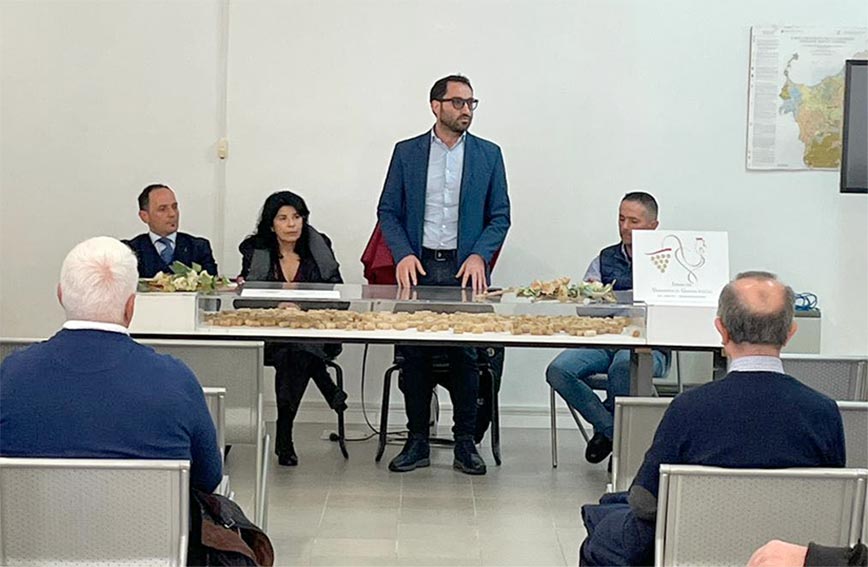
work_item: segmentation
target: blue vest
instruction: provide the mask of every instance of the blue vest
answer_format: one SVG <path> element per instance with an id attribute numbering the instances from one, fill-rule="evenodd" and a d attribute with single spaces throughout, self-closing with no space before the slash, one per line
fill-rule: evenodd
<path id="1" fill-rule="evenodd" d="M 602 283 L 607 284 L 611 283 L 615 280 L 614 289 L 617 291 L 623 291 L 632 290 L 633 286 L 632 281 L 632 262 L 622 251 L 622 244 L 620 243 L 602 249 L 599 255 L 600 263 L 600 271 Z"/>

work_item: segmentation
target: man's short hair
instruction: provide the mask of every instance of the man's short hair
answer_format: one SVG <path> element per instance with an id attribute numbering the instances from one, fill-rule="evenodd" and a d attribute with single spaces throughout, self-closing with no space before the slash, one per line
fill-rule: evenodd
<path id="1" fill-rule="evenodd" d="M 117 323 L 122 322 L 126 303 L 130 296 L 136 292 L 138 279 L 137 260 L 131 249 L 120 241 L 109 237 L 102 236 L 86 240 L 75 246 L 67 255 L 62 265 L 60 279 L 61 300 L 68 320 L 80 320 Z"/>
<path id="2" fill-rule="evenodd" d="M 648 213 L 649 220 L 656 220 L 658 216 L 658 205 L 656 199 L 650 194 L 646 192 L 637 191 L 635 192 L 629 192 L 623 197 L 621 202 L 629 201 L 632 202 L 636 202 L 644 206 L 644 207 Z"/>
<path id="3" fill-rule="evenodd" d="M 150 194 L 155 190 L 164 188 L 171 190 L 171 188 L 164 184 L 152 184 L 145 187 L 142 191 L 138 197 L 139 210 L 147 211 L 149 204 Z"/>
<path id="4" fill-rule="evenodd" d="M 430 91 L 429 102 L 442 99 L 445 95 L 447 91 L 449 82 L 456 82 L 464 84 L 472 90 L 472 86 L 468 78 L 461 75 L 450 75 L 436 81 Z"/>
<path id="5" fill-rule="evenodd" d="M 730 335 L 733 342 L 781 347 L 785 345 L 793 322 L 795 297 L 792 288 L 780 282 L 775 274 L 763 271 L 749 271 L 738 274 L 734 280 L 726 285 L 721 292 L 718 305 L 718 316 Z M 735 288 L 735 281 L 750 279 L 778 282 L 784 288 L 785 294 L 782 307 L 774 311 L 756 312 L 743 302 Z"/>

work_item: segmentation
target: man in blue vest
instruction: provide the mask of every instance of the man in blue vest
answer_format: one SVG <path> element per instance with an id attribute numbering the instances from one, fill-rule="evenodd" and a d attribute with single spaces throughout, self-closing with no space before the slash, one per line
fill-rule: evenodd
<path id="1" fill-rule="evenodd" d="M 547 382 L 594 427 L 594 434 L 586 449 L 586 459 L 592 463 L 599 463 L 611 453 L 614 424 L 614 404 L 616 396 L 628 396 L 630 391 L 630 350 L 579 348 L 564 351 L 553 360 L 546 369 Z M 632 230 L 653 230 L 657 228 L 658 205 L 653 196 L 644 192 L 632 192 L 624 195 L 619 208 L 619 229 L 621 241 L 602 250 L 589 266 L 584 277 L 584 281 L 595 281 L 613 285 L 616 291 L 632 291 Z M 593 375 L 607 373 L 606 390 L 607 396 L 605 401 L 600 401 L 588 381 Z M 659 351 L 653 351 L 654 376 L 664 376 L 668 369 L 668 355 Z"/>
<path id="2" fill-rule="evenodd" d="M 498 145 L 468 133 L 477 103 L 469 79 L 459 75 L 451 75 L 435 82 L 430 91 L 429 102 L 436 121 L 432 129 L 419 136 L 398 143 L 395 147 L 378 207 L 378 222 L 396 264 L 396 280 L 403 289 L 418 285 L 468 287 L 479 293 L 487 288 L 492 258 L 502 245 L 510 225 L 510 208 L 503 157 Z M 430 465 L 429 426 L 431 396 L 435 385 L 431 367 L 435 356 L 447 356 L 454 375 L 450 388 L 453 407 L 454 468 L 466 474 L 483 475 L 487 469 L 474 444 L 478 386 L 478 370 L 475 348 L 400 347 L 395 349 L 403 358 L 403 386 L 409 433 L 408 440 L 400 454 L 390 462 L 389 469 L 394 472 L 406 472 Z"/>
<path id="3" fill-rule="evenodd" d="M 218 275 L 218 268 L 213 256 L 210 242 L 206 239 L 178 231 L 180 214 L 177 201 L 171 188 L 162 184 L 153 184 L 145 187 L 138 198 L 140 220 L 148 225 L 149 231 L 124 242 L 135 252 L 138 262 L 139 278 L 149 278 L 155 276 L 158 272 L 171 273 L 170 265 L 177 260 L 189 267 L 194 263 L 201 265 L 203 270 L 214 276 Z"/>

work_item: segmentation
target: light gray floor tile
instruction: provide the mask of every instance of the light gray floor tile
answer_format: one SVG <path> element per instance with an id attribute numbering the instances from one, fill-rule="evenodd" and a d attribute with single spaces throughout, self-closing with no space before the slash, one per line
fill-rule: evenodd
<path id="1" fill-rule="evenodd" d="M 578 565 L 578 549 L 585 537 L 586 533 L 583 526 L 576 529 L 557 529 L 557 534 L 563 556 L 564 555 L 567 565 Z"/>
<path id="2" fill-rule="evenodd" d="M 269 534 L 276 549 L 277 565 L 407 565 L 459 567 L 463 565 L 576 565 L 577 548 L 584 536 L 579 510 L 582 504 L 598 500 L 606 485 L 605 465 L 588 465 L 578 449 L 567 448 L 562 438 L 561 466 L 551 469 L 548 430 L 507 429 L 502 432 L 504 465 L 496 468 L 487 448 L 479 449 L 489 465 L 488 475 L 471 477 L 451 470 L 451 449 L 433 448 L 434 466 L 404 474 L 389 473 L 386 463 L 400 448 L 391 446 L 383 461 L 374 464 L 375 440 L 350 444 L 351 460 L 345 461 L 333 443 L 318 439 L 326 424 L 297 424 L 296 446 L 302 461 L 298 467 L 280 467 L 271 459 L 269 465 Z M 236 494 L 251 505 L 253 494 L 252 447 L 236 446 L 230 454 L 232 481 Z"/>
<path id="3" fill-rule="evenodd" d="M 370 558 L 392 558 L 397 557 L 396 539 L 381 538 L 377 539 L 353 538 L 338 538 L 318 537 L 314 539 L 311 553 L 311 557 L 347 557 Z"/>
<path id="4" fill-rule="evenodd" d="M 398 538 L 398 559 L 412 558 L 419 559 L 427 557 L 436 557 L 442 559 L 468 559 L 470 563 L 478 564 L 481 558 L 478 542 L 475 537 L 454 539 L 449 540 L 437 536 L 420 539 L 410 539 Z"/>
<path id="5" fill-rule="evenodd" d="M 450 510 L 462 512 L 474 511 L 474 498 L 468 497 L 445 495 L 429 496 L 431 495 L 417 496 L 404 494 L 401 498 L 401 507 L 411 509 L 433 509 Z"/>

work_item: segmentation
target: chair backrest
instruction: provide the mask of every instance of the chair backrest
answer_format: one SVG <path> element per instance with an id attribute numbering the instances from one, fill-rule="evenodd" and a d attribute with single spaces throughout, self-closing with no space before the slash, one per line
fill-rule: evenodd
<path id="1" fill-rule="evenodd" d="M 834 546 L 855 545 L 861 531 L 868 479 L 868 470 L 807 468 L 771 470 L 737 469 L 661 464 L 655 547 L 655 565 L 681 565 L 745 565 L 753 551 L 772 539 L 796 542 L 815 541 Z"/>
<path id="2" fill-rule="evenodd" d="M 203 391 L 208 409 L 214 423 L 217 436 L 217 445 L 222 454 L 225 448 L 225 406 L 226 388 L 203 387 Z"/>
<path id="3" fill-rule="evenodd" d="M 613 450 L 612 455 L 612 491 L 617 492 L 628 490 L 652 443 L 655 432 L 672 398 L 624 397 L 618 397 L 615 402 Z"/>
<path id="4" fill-rule="evenodd" d="M 835 400 L 852 401 L 868 401 L 868 360 L 864 357 L 849 357 L 841 356 L 831 357 L 816 355 L 781 355 L 785 372 L 803 383 Z"/>
<path id="5" fill-rule="evenodd" d="M 850 468 L 868 468 L 868 402 L 854 402 L 838 401 L 838 406 L 842 417 L 846 447 L 846 466 Z"/>
<path id="6" fill-rule="evenodd" d="M 226 389 L 225 406 L 225 444 L 257 444 L 262 436 L 262 403 L 264 364 L 264 344 L 260 342 L 234 341 L 158 340 L 139 340 L 143 344 L 150 346 L 158 352 L 171 355 L 183 361 L 195 374 L 203 387 L 221 387 Z"/>
<path id="7" fill-rule="evenodd" d="M 28 338 L 12 338 L 2 337 L 0 340 L 0 363 L 10 354 L 15 351 L 35 343 L 42 341 L 46 339 Z"/>
<path id="8" fill-rule="evenodd" d="M 189 461 L 89 459 L 54 459 L 0 458 L 0 565 L 79 565 L 96 564 L 185 566 L 188 540 Z"/>

